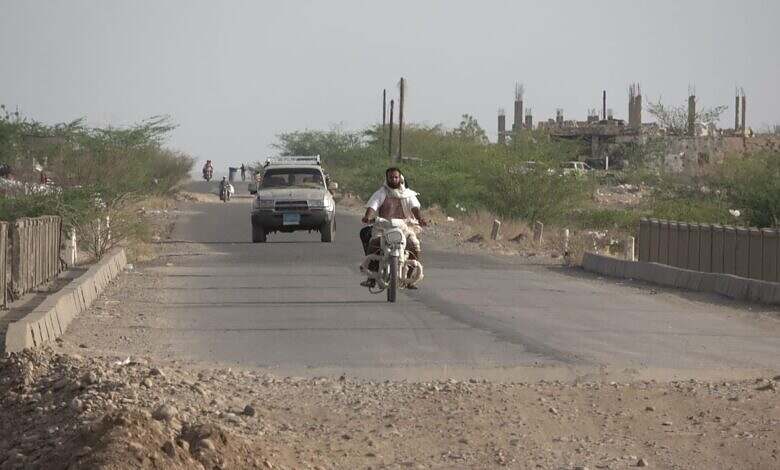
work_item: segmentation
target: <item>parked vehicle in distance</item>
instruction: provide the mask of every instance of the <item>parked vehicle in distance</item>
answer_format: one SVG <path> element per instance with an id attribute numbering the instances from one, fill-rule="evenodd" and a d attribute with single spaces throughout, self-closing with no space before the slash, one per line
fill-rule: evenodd
<path id="1" fill-rule="evenodd" d="M 339 187 L 329 179 L 321 166 L 320 156 L 287 156 L 269 158 L 258 172 L 259 180 L 248 185 L 249 192 L 255 196 L 251 210 L 252 241 L 256 243 L 266 242 L 268 234 L 273 232 L 320 231 L 322 242 L 332 242 L 336 233 L 335 204 L 331 192 Z"/>

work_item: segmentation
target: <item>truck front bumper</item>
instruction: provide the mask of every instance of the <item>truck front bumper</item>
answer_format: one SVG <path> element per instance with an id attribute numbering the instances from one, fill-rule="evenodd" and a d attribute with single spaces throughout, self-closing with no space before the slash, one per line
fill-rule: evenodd
<path id="1" fill-rule="evenodd" d="M 294 212 L 300 216 L 300 223 L 292 225 L 285 225 L 284 220 L 284 216 L 285 212 L 281 212 L 273 210 L 256 210 L 252 212 L 251 217 L 252 225 L 256 227 L 263 227 L 266 232 L 276 231 L 285 232 L 291 232 L 303 230 L 318 230 L 324 225 L 334 219 L 335 210 L 330 211 L 313 209 L 308 211 Z"/>

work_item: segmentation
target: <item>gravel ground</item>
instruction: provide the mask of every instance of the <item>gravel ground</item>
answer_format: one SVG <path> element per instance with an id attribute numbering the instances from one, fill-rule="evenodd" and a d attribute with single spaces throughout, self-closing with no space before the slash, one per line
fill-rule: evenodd
<path id="1" fill-rule="evenodd" d="M 301 378 L 279 377 L 249 370 L 197 368 L 159 360 L 66 354 L 59 347 L 11 356 L 0 361 L 0 431 L 5 437 L 0 444 L 0 468 L 499 468 L 623 468 L 641 466 L 660 468 L 777 468 L 780 463 L 780 403 L 777 392 L 780 376 L 746 381 L 712 383 L 703 381 L 618 383 L 580 382 L 491 383 L 477 380 L 406 383 L 354 380 L 348 377 Z"/>

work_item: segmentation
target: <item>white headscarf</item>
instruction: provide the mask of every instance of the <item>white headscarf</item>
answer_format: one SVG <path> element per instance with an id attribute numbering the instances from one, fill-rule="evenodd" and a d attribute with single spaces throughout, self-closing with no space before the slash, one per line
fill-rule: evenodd
<path id="1" fill-rule="evenodd" d="M 391 197 L 403 199 L 418 195 L 418 193 L 410 189 L 406 188 L 405 183 L 405 179 L 403 175 L 401 175 L 401 180 L 399 188 L 394 189 L 389 186 L 386 180 L 383 186 L 387 197 Z"/>
<path id="2" fill-rule="evenodd" d="M 408 221 L 416 223 L 416 219 L 411 209 L 412 209 L 409 199 L 410 198 L 417 195 L 418 193 L 406 187 L 403 175 L 401 175 L 401 181 L 399 187 L 395 189 L 390 187 L 385 180 L 383 187 L 386 197 L 396 198 L 400 199 L 402 208 L 405 218 Z"/>

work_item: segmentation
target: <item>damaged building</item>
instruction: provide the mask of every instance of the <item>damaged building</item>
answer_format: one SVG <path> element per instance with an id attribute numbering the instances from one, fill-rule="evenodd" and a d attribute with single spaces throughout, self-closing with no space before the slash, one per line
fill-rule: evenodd
<path id="1" fill-rule="evenodd" d="M 539 122 L 534 128 L 532 114 L 523 115 L 523 86 L 516 87 L 512 132 L 519 132 L 525 129 L 542 130 L 557 138 L 580 141 L 588 151 L 580 155 L 580 160 L 588 162 L 591 167 L 605 169 L 618 169 L 631 164 L 633 148 L 652 144 L 658 160 L 667 170 L 694 175 L 703 172 L 711 165 L 716 164 L 731 156 L 743 155 L 759 151 L 780 151 L 780 137 L 779 133 L 756 134 L 747 125 L 747 97 L 741 89 L 737 91 L 734 103 L 734 127 L 726 129 L 718 128 L 712 123 L 701 123 L 698 118 L 696 92 L 690 91 L 687 103 L 687 122 L 680 123 L 679 129 L 664 127 L 655 122 L 643 122 L 643 100 L 640 86 L 632 83 L 628 88 L 628 107 L 627 120 L 614 117 L 612 109 L 607 107 L 607 91 L 602 91 L 600 112 L 596 109 L 588 109 L 586 121 L 565 119 L 564 109 L 557 109 L 555 117 Z M 502 112 L 499 118 L 499 142 L 504 144 L 511 133 L 505 129 L 505 117 Z"/>

